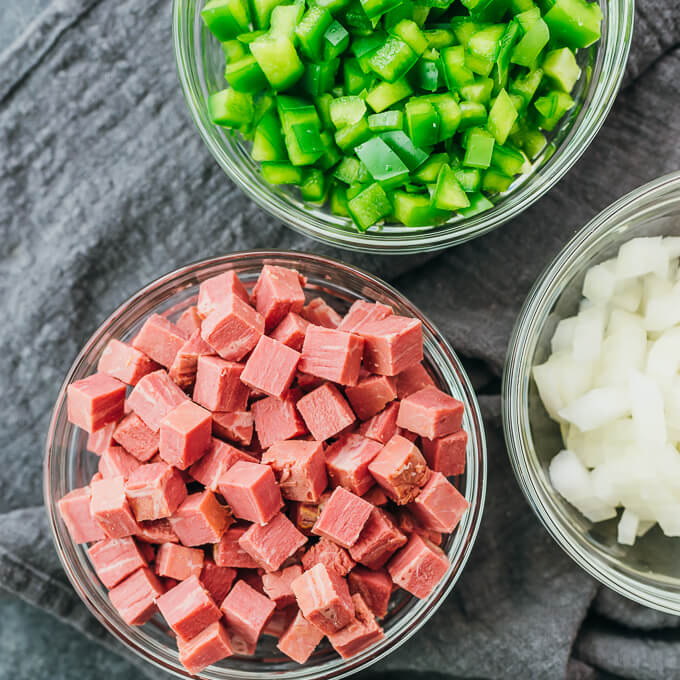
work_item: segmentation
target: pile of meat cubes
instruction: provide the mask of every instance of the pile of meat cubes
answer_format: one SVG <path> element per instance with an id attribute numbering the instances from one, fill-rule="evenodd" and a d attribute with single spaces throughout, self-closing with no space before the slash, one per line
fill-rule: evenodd
<path id="1" fill-rule="evenodd" d="M 305 663 L 325 635 L 341 657 L 348 658 L 384 637 L 378 621 L 386 615 L 392 591 L 400 587 L 417 598 L 426 598 L 449 569 L 447 557 L 437 545 L 458 525 L 468 503 L 447 478 L 464 472 L 467 436 L 462 427 L 463 404 L 435 387 L 423 364 L 421 321 L 397 315 L 384 304 L 356 301 L 343 318 L 320 297 L 305 303 L 304 278 L 292 269 L 266 265 L 250 295 L 231 271 L 202 283 L 197 303 L 175 322 L 152 314 L 129 345 L 112 339 L 101 356 L 97 373 L 68 386 L 69 421 L 89 432 L 88 449 L 100 456 L 98 470 L 88 486 L 71 492 L 59 501 L 60 513 L 74 541 L 87 544 L 92 564 L 122 619 L 130 625 L 144 625 L 158 610 L 176 636 L 181 661 L 192 674 L 232 654 L 251 655 L 262 634 L 278 637 L 278 649 L 297 663 Z"/>

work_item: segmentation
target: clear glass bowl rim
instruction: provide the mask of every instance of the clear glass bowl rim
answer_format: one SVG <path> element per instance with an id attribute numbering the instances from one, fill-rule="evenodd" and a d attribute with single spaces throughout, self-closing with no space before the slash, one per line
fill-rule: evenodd
<path id="1" fill-rule="evenodd" d="M 255 250 L 238 252 L 194 263 L 170 272 L 147 285 L 119 306 L 99 327 L 85 344 L 68 371 L 52 411 L 45 448 L 43 471 L 43 494 L 54 544 L 63 567 L 73 587 L 90 611 L 114 637 L 138 655 L 162 670 L 184 678 L 195 677 L 187 674 L 178 663 L 176 652 L 171 653 L 157 644 L 155 650 L 135 633 L 139 630 L 105 616 L 97 602 L 108 601 L 99 591 L 100 585 L 89 581 L 74 556 L 78 549 L 71 539 L 58 516 L 52 476 L 66 457 L 66 453 L 60 452 L 56 434 L 65 419 L 65 396 L 67 387 L 81 368 L 92 364 L 91 352 L 119 319 L 142 305 L 150 296 L 189 280 L 191 276 L 206 269 L 250 259 L 258 261 L 260 265 L 268 259 L 283 260 L 290 266 L 302 266 L 306 263 L 322 265 L 327 269 L 337 269 L 349 276 L 374 287 L 422 321 L 425 334 L 429 333 L 439 350 L 445 357 L 445 364 L 436 364 L 447 372 L 447 380 L 456 383 L 464 401 L 474 455 L 468 462 L 465 485 L 465 495 L 470 501 L 470 509 L 460 524 L 448 554 L 451 564 L 449 572 L 430 597 L 419 601 L 414 599 L 414 608 L 383 641 L 349 660 L 333 659 L 320 666 L 309 669 L 303 666 L 293 671 L 268 671 L 265 663 L 255 671 L 209 669 L 198 676 L 216 680 L 254 680 L 274 676 L 283 680 L 317 680 L 346 677 L 368 667 L 389 654 L 404 643 L 422 627 L 444 601 L 459 579 L 475 542 L 481 521 L 486 491 L 487 465 L 486 442 L 482 417 L 473 388 L 461 363 L 448 342 L 431 322 L 397 290 L 382 280 L 360 269 L 327 257 L 306 253 L 275 250 Z"/>
<path id="2" fill-rule="evenodd" d="M 528 396 L 531 364 L 540 332 L 578 261 L 586 250 L 595 247 L 609 235 L 626 226 L 621 212 L 629 213 L 644 202 L 646 210 L 663 207 L 663 199 L 673 193 L 672 203 L 677 203 L 680 196 L 680 170 L 660 177 L 628 193 L 606 208 L 578 231 L 536 280 L 520 312 L 511 336 L 506 357 L 502 389 L 502 411 L 505 439 L 513 471 L 530 506 L 558 545 L 582 568 L 603 584 L 623 596 L 641 604 L 671 614 L 680 615 L 680 591 L 643 582 L 617 569 L 605 558 L 589 547 L 579 530 L 562 521 L 547 491 L 550 486 L 549 480 L 537 473 L 538 463 L 534 447 L 528 411 Z"/>
<path id="3" fill-rule="evenodd" d="M 214 127 L 205 123 L 200 112 L 200 102 L 204 101 L 194 55 L 191 49 L 193 23 L 182 20 L 189 0 L 173 0 L 173 41 L 178 73 L 184 97 L 195 125 L 214 158 L 241 190 L 273 216 L 300 233 L 339 247 L 357 251 L 387 254 L 407 254 L 437 250 L 461 243 L 491 231 L 520 213 L 537 200 L 563 177 L 587 148 L 602 125 L 615 99 L 624 73 L 632 37 L 634 14 L 634 0 L 604 0 L 606 21 L 605 43 L 593 71 L 593 79 L 586 97 L 589 101 L 577 115 L 570 130 L 551 158 L 529 179 L 513 191 L 494 208 L 481 214 L 427 231 L 416 231 L 412 234 L 365 234 L 339 229 L 318 211 L 313 213 L 287 203 L 261 183 L 256 182 L 241 166 L 234 153 L 227 149 Z"/>

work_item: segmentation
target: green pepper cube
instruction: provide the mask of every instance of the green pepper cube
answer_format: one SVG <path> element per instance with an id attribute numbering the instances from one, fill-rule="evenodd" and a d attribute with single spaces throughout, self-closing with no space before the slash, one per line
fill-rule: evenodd
<path id="1" fill-rule="evenodd" d="M 411 83 L 418 89 L 430 92 L 436 92 L 442 83 L 443 77 L 438 62 L 420 59 L 410 72 L 408 76 Z"/>
<path id="2" fill-rule="evenodd" d="M 368 60 L 368 64 L 371 70 L 375 72 L 378 76 L 389 83 L 393 83 L 402 77 L 413 67 L 417 60 L 417 54 L 403 41 L 393 36 L 389 36 L 384 43 L 376 52 L 372 54 Z"/>
<path id="3" fill-rule="evenodd" d="M 443 67 L 445 79 L 450 90 L 455 90 L 460 91 L 461 88 L 474 81 L 474 72 L 465 64 L 465 50 L 462 45 L 445 48 L 441 53 L 441 59 Z"/>
<path id="4" fill-rule="evenodd" d="M 510 94 L 522 96 L 525 106 L 529 105 L 542 81 L 544 73 L 542 69 L 538 68 L 530 71 L 524 75 L 516 78 L 511 82 L 509 90 Z"/>
<path id="5" fill-rule="evenodd" d="M 315 169 L 311 169 L 306 172 L 302 183 L 300 186 L 300 195 L 304 200 L 312 202 L 319 202 L 324 200 L 326 193 L 326 179 L 321 170 Z"/>
<path id="6" fill-rule="evenodd" d="M 378 114 L 403 99 L 411 95 L 413 91 L 410 85 L 406 79 L 401 79 L 391 83 L 383 82 L 372 88 L 366 97 L 366 103 Z"/>
<path id="7" fill-rule="evenodd" d="M 542 67 L 545 74 L 561 89 L 565 92 L 570 93 L 581 75 L 581 70 L 577 63 L 574 53 L 567 47 L 554 50 L 547 53 L 543 62 Z"/>
<path id="8" fill-rule="evenodd" d="M 467 46 L 472 36 L 481 29 L 483 28 L 483 24 L 476 22 L 469 17 L 461 16 L 456 16 L 451 21 L 452 30 L 459 44 L 465 47 Z"/>
<path id="9" fill-rule="evenodd" d="M 503 193 L 509 189 L 512 183 L 513 178 L 493 168 L 490 168 L 485 171 L 482 178 L 482 191 L 489 194 Z"/>
<path id="10" fill-rule="evenodd" d="M 482 178 L 481 171 L 476 168 L 455 168 L 453 171 L 463 190 L 467 193 L 473 193 L 479 191 L 481 187 Z"/>
<path id="11" fill-rule="evenodd" d="M 407 167 L 409 171 L 413 171 L 424 163 L 428 159 L 428 154 L 420 148 L 416 147 L 410 137 L 400 130 L 395 130 L 382 133 L 379 136 L 399 157 Z"/>
<path id="12" fill-rule="evenodd" d="M 390 29 L 390 33 L 404 42 L 419 56 L 428 48 L 428 40 L 415 22 L 408 19 L 403 19 Z"/>
<path id="13" fill-rule="evenodd" d="M 419 98 L 413 98 L 405 105 L 405 110 L 408 132 L 414 144 L 419 147 L 435 145 L 439 139 L 440 119 L 438 114 L 432 103 Z"/>
<path id="14" fill-rule="evenodd" d="M 337 129 L 358 123 L 364 116 L 366 112 L 366 103 L 360 96 L 344 96 L 332 100 L 329 108 L 331 122 Z"/>
<path id="15" fill-rule="evenodd" d="M 430 12 L 431 8 L 428 6 L 420 4 L 416 4 L 414 7 L 412 18 L 419 27 L 423 28 L 426 21 Z"/>
<path id="16" fill-rule="evenodd" d="M 355 153 L 364 164 L 373 179 L 379 182 L 385 188 L 393 188 L 400 185 L 408 178 L 409 170 L 398 155 L 380 137 L 374 137 L 355 148 Z"/>
<path id="17" fill-rule="evenodd" d="M 302 169 L 294 166 L 289 163 L 281 162 L 274 162 L 270 163 L 262 163 L 261 171 L 264 179 L 269 183 L 275 185 L 287 184 L 300 185 L 303 181 L 303 173 Z"/>
<path id="18" fill-rule="evenodd" d="M 519 151 L 509 146 L 504 146 L 495 144 L 493 151 L 491 164 L 506 175 L 513 176 L 522 172 L 527 161 L 524 155 Z"/>
<path id="19" fill-rule="evenodd" d="M 375 31 L 368 35 L 352 41 L 350 48 L 353 54 L 354 54 L 361 69 L 365 73 L 369 73 L 371 70 L 368 62 L 370 58 L 384 43 L 386 39 L 386 35 L 380 31 Z"/>
<path id="20" fill-rule="evenodd" d="M 253 19 L 256 29 L 265 30 L 269 29 L 270 25 L 271 14 L 276 6 L 283 4 L 283 0 L 250 0 Z"/>
<path id="21" fill-rule="evenodd" d="M 403 130 L 404 122 L 404 115 L 402 111 L 391 110 L 380 113 L 369 115 L 367 119 L 369 128 L 374 132 L 383 132 L 397 130 Z"/>
<path id="22" fill-rule="evenodd" d="M 393 8 L 398 7 L 402 0 L 361 0 L 361 6 L 367 17 L 370 19 L 378 18 Z"/>
<path id="23" fill-rule="evenodd" d="M 346 196 L 348 201 L 352 199 L 364 190 L 367 186 L 367 184 L 363 184 L 357 181 L 352 184 L 346 189 Z"/>
<path id="24" fill-rule="evenodd" d="M 382 19 L 384 27 L 388 31 L 403 19 L 412 19 L 415 6 L 411 0 L 402 0 L 400 4 L 391 9 L 383 15 Z"/>
<path id="25" fill-rule="evenodd" d="M 337 130 L 335 134 L 335 141 L 338 147 L 343 151 L 347 152 L 370 138 L 372 134 L 367 123 L 366 118 L 361 118 L 357 123 L 345 126 Z"/>
<path id="26" fill-rule="evenodd" d="M 307 123 L 301 123 L 290 126 L 293 134 L 294 134 L 299 147 L 303 153 L 308 154 L 320 153 L 324 151 L 325 147 L 321 139 L 319 129 L 315 125 Z"/>
<path id="27" fill-rule="evenodd" d="M 309 63 L 305 65 L 305 71 L 300 83 L 304 90 L 314 97 L 317 97 L 333 88 L 338 69 L 340 64 L 340 60 L 336 58 L 329 61 L 324 61 L 316 63 Z"/>
<path id="28" fill-rule="evenodd" d="M 235 39 L 230 39 L 221 43 L 225 58 L 227 64 L 233 61 L 236 61 L 247 55 L 247 51 L 243 43 Z"/>
<path id="29" fill-rule="evenodd" d="M 438 175 L 436 184 L 431 199 L 433 205 L 438 209 L 455 211 L 469 206 L 470 202 L 463 188 L 448 164 L 443 164 Z"/>
<path id="30" fill-rule="evenodd" d="M 339 163 L 342 157 L 340 151 L 334 141 L 332 133 L 325 129 L 320 135 L 322 141 L 324 145 L 324 152 L 316 162 L 316 167 L 322 170 L 327 171 Z"/>
<path id="31" fill-rule="evenodd" d="M 522 147 L 529 158 L 534 159 L 544 150 L 547 145 L 547 141 L 544 135 L 538 130 L 528 130 L 523 134 Z"/>
<path id="32" fill-rule="evenodd" d="M 249 93 L 257 93 L 267 88 L 267 79 L 255 59 L 252 55 L 248 55 L 237 61 L 227 63 L 225 71 L 225 78 L 234 90 Z"/>
<path id="33" fill-rule="evenodd" d="M 356 158 L 348 156 L 349 157 L 344 157 L 335 169 L 333 175 L 337 180 L 349 185 L 357 181 L 360 163 Z"/>
<path id="34" fill-rule="evenodd" d="M 538 98 L 534 104 L 535 107 L 541 115 L 539 123 L 540 127 L 548 131 L 552 131 L 565 114 L 574 106 L 574 102 L 570 95 L 561 91 L 552 91 L 545 96 Z"/>
<path id="35" fill-rule="evenodd" d="M 345 187 L 336 184 L 331 189 L 329 206 L 332 214 L 344 217 L 351 217 L 347 208 L 347 199 Z"/>
<path id="36" fill-rule="evenodd" d="M 500 41 L 500 46 L 496 61 L 495 68 L 492 70 L 494 83 L 494 92 L 498 92 L 502 88 L 506 88 L 508 83 L 511 56 L 513 47 L 520 36 L 520 28 L 518 23 L 514 21 L 510 21 L 507 25 L 506 29 Z"/>
<path id="37" fill-rule="evenodd" d="M 250 45 L 251 52 L 258 63 L 265 76 L 274 90 L 284 90 L 290 87 L 300 79 L 304 72 L 304 67 L 291 40 L 284 36 L 276 37 L 260 37 Z"/>
<path id="38" fill-rule="evenodd" d="M 415 193 L 410 193 L 403 191 L 396 191 L 392 194 L 393 206 L 393 214 L 396 220 L 409 227 L 427 227 L 443 223 L 450 218 L 452 212 L 439 210 L 431 204 L 429 196 Z"/>
<path id="39" fill-rule="evenodd" d="M 270 36 L 277 36 L 282 35 L 293 41 L 295 34 L 295 28 L 301 19 L 304 12 L 304 2 L 295 2 L 290 5 L 280 5 L 275 7 L 272 11 L 270 19 Z"/>
<path id="40" fill-rule="evenodd" d="M 461 87 L 459 91 L 462 98 L 469 101 L 480 103 L 486 105 L 490 101 L 494 85 L 494 81 L 490 78 L 481 76 L 477 76 L 474 81 Z"/>
<path id="41" fill-rule="evenodd" d="M 461 130 L 470 128 L 471 127 L 480 127 L 486 125 L 487 121 L 487 109 L 483 104 L 469 101 L 461 101 L 459 105 L 461 116 L 459 127 Z"/>
<path id="42" fill-rule="evenodd" d="M 208 28 L 219 41 L 223 42 L 236 37 L 239 34 L 249 29 L 250 20 L 248 4 L 246 0 L 209 0 L 201 12 L 202 19 Z"/>
<path id="43" fill-rule="evenodd" d="M 550 30 L 552 37 L 573 49 L 589 47 L 601 37 L 602 12 L 598 3 L 584 0 L 556 0 L 552 7 L 546 12 L 544 19 Z"/>
<path id="44" fill-rule="evenodd" d="M 430 102 L 433 106 L 439 117 L 439 132 L 438 141 L 444 141 L 449 139 L 454 136 L 460 125 L 462 117 L 461 109 L 454 95 L 449 93 L 442 93 L 440 94 L 428 95 L 421 97 L 422 100 Z"/>
<path id="45" fill-rule="evenodd" d="M 251 157 L 257 161 L 280 161 L 287 160 L 287 154 L 279 120 L 273 110 L 271 110 L 265 113 L 256 127 L 254 134 L 251 152 Z"/>
<path id="46" fill-rule="evenodd" d="M 442 28 L 438 28 L 436 29 L 430 29 L 423 31 L 423 33 L 427 41 L 430 48 L 440 50 L 453 45 L 456 41 L 453 31 Z"/>
<path id="47" fill-rule="evenodd" d="M 506 24 L 495 24 L 485 27 L 473 34 L 470 38 L 467 45 L 467 49 L 470 54 L 480 59 L 490 60 L 493 63 L 496 59 L 501 46 L 501 40 L 506 30 Z"/>
<path id="48" fill-rule="evenodd" d="M 381 219 L 390 214 L 392 207 L 391 203 L 384 190 L 379 183 L 375 182 L 361 191 L 348 201 L 347 207 L 355 223 L 360 231 L 365 231 L 371 226 Z"/>
<path id="49" fill-rule="evenodd" d="M 208 109 L 211 120 L 218 125 L 230 127 L 240 127 L 248 124 L 253 120 L 254 110 L 252 96 L 248 94 L 239 92 L 231 88 L 214 93 L 208 97 Z"/>
<path id="50" fill-rule="evenodd" d="M 488 114 L 487 129 L 495 138 L 498 144 L 504 144 L 506 141 L 514 124 L 518 117 L 518 113 L 510 97 L 504 88 L 499 93 Z"/>
<path id="51" fill-rule="evenodd" d="M 333 96 L 327 92 L 320 95 L 315 98 L 315 105 L 320 117 L 321 123 L 323 128 L 330 128 L 332 125 L 330 114 L 330 105 L 333 100 Z"/>
<path id="52" fill-rule="evenodd" d="M 495 140 L 491 134 L 485 130 L 480 128 L 471 128 L 467 137 L 465 157 L 464 156 L 463 164 L 469 167 L 473 167 L 485 169 L 490 166 Z"/>
<path id="53" fill-rule="evenodd" d="M 448 154 L 444 153 L 440 153 L 431 155 L 412 175 L 412 179 L 415 181 L 426 184 L 435 183 L 441 168 L 444 164 L 448 164 L 449 160 Z"/>
<path id="54" fill-rule="evenodd" d="M 344 93 L 347 95 L 356 95 L 369 86 L 371 81 L 376 77 L 372 74 L 366 74 L 361 68 L 356 58 L 344 58 L 343 63 Z"/>
<path id="55" fill-rule="evenodd" d="M 513 49 L 511 57 L 511 62 L 518 65 L 532 68 L 536 62 L 542 50 L 548 43 L 550 39 L 550 32 L 546 23 L 542 18 L 538 18 L 522 37 Z"/>
<path id="56" fill-rule="evenodd" d="M 312 61 L 316 61 L 320 60 L 325 33 L 333 22 L 332 16 L 328 10 L 313 5 L 308 8 L 300 22 L 297 26 L 295 31 L 298 41 L 300 50 L 305 57 Z"/>
<path id="57" fill-rule="evenodd" d="M 536 7 L 536 6 L 533 0 L 511 0 L 510 5 L 510 9 L 513 14 L 518 14 L 525 11 L 530 10 Z"/>
<path id="58" fill-rule="evenodd" d="M 470 206 L 459 211 L 460 215 L 467 218 L 484 212 L 489 209 L 493 208 L 493 203 L 486 198 L 483 193 L 474 193 L 469 195 L 470 202 Z"/>
<path id="59" fill-rule="evenodd" d="M 349 33 L 341 23 L 335 19 L 327 28 L 323 36 L 323 45 L 324 59 L 329 60 L 339 56 L 349 47 L 350 39 Z"/>
<path id="60" fill-rule="evenodd" d="M 237 36 L 237 40 L 245 45 L 249 45 L 257 39 L 268 35 L 268 30 L 256 30 L 242 33 Z"/>
<path id="61" fill-rule="evenodd" d="M 475 19 L 486 21 L 498 21 L 504 16 L 508 9 L 509 0 L 461 0 L 463 6 L 467 8 Z"/>

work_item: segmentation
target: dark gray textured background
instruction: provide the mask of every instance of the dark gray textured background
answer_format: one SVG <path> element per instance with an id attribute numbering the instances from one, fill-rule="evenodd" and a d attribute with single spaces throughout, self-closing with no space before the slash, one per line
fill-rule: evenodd
<path id="1" fill-rule="evenodd" d="M 13 397 L 2 407 L 4 424 L 0 437 L 0 583 L 0 680 L 160 677 L 153 669 L 128 658 L 86 611 L 68 585 L 56 559 L 40 505 L 41 452 L 49 411 L 63 376 L 81 344 L 112 309 L 147 281 L 186 262 L 245 247 L 280 247 L 330 253 L 388 277 L 434 319 L 468 363 L 482 396 L 489 441 L 490 477 L 484 524 L 472 557 L 455 592 L 421 633 L 376 668 L 379 678 L 413 677 L 434 679 L 434 671 L 465 678 L 680 678 L 680 637 L 677 619 L 640 608 L 601 588 L 561 553 L 537 522 L 515 486 L 502 441 L 497 390 L 508 335 L 522 301 L 536 275 L 581 224 L 628 190 L 680 166 L 680 7 L 677 0 L 638 0 L 636 33 L 626 83 L 601 134 L 564 181 L 519 218 L 489 236 L 439 255 L 423 267 L 423 259 L 351 256 L 305 240 L 273 222 L 228 182 L 203 146 L 188 118 L 176 79 L 170 43 L 170 0 L 0 0 L 0 289 L 4 323 L 0 325 L 0 373 Z"/>

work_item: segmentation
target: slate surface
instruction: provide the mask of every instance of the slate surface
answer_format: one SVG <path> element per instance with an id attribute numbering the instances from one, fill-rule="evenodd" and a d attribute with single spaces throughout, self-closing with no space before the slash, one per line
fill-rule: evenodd
<path id="1" fill-rule="evenodd" d="M 424 258 L 381 258 L 341 253 L 304 239 L 281 227 L 240 194 L 223 176 L 191 126 L 176 80 L 171 52 L 168 1 L 32 0 L 17 4 L 5 0 L 0 15 L 0 298 L 4 302 L 5 322 L 0 328 L 0 374 L 14 397 L 3 407 L 4 425 L 0 434 L 0 586 L 55 617 L 46 616 L 8 596 L 0 597 L 0 678 L 121 677 L 160 676 L 148 667 L 120 660 L 125 654 L 89 615 L 65 580 L 48 536 L 40 492 L 41 452 L 49 411 L 62 377 L 81 344 L 112 309 L 147 281 L 186 262 L 239 248 L 278 247 L 329 253 L 387 277 L 432 316 L 473 370 L 476 384 L 490 395 L 482 399 L 489 439 L 490 479 L 484 526 L 460 584 L 426 629 L 376 668 L 380 678 L 413 677 L 415 668 L 434 680 L 434 672 L 469 678 L 668 678 L 680 676 L 678 620 L 638 607 L 602 589 L 563 555 L 532 516 L 511 475 L 501 435 L 497 387 L 508 336 L 522 301 L 537 274 L 580 225 L 627 191 L 678 166 L 680 122 L 680 7 L 675 0 L 638 0 L 636 32 L 626 83 L 602 132 L 567 178 L 523 215 L 489 236 L 435 257 L 423 267 Z"/>

